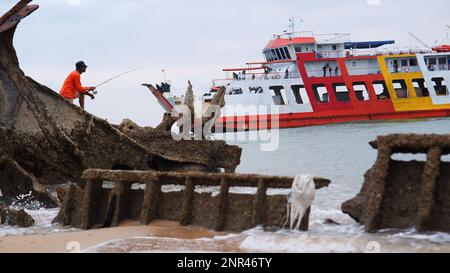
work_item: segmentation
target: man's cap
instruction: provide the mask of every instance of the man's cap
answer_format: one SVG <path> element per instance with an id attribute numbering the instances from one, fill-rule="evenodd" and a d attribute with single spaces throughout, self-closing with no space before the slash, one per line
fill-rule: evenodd
<path id="1" fill-rule="evenodd" d="M 83 62 L 85 61 L 80 61 L 76 63 L 76 69 L 80 69 L 87 68 L 87 65 Z"/>

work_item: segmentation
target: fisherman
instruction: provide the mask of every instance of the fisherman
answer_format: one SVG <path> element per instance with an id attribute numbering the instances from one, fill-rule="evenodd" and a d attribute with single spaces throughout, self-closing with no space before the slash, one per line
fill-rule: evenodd
<path id="1" fill-rule="evenodd" d="M 81 74 L 86 73 L 87 65 L 82 61 L 76 62 L 76 70 L 70 73 L 65 80 L 60 92 L 61 96 L 72 103 L 73 103 L 74 99 L 78 98 L 80 106 L 83 110 L 84 108 L 85 95 L 91 97 L 91 99 L 95 99 L 94 95 L 90 94 L 89 91 L 93 91 L 97 88 L 93 87 L 83 87 L 81 84 Z"/>

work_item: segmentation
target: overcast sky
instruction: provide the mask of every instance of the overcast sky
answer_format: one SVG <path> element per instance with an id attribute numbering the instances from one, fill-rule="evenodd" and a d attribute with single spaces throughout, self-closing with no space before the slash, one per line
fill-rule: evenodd
<path id="1" fill-rule="evenodd" d="M 175 90 L 185 90 L 187 81 L 192 80 L 197 93 L 204 93 L 216 78 L 224 78 L 223 67 L 242 67 L 246 61 L 258 61 L 262 59 L 261 51 L 273 35 L 287 29 L 288 19 L 294 15 L 297 19 L 297 29 L 312 30 L 318 33 L 352 33 L 352 40 L 396 40 L 399 47 L 421 46 L 407 34 L 411 31 L 429 44 L 444 40 L 450 23 L 450 0 L 317 0 L 313 1 L 293 0 L 228 0 L 224 1 L 210 0 L 173 0 L 169 1 L 155 0 L 37 0 L 32 2 L 40 5 L 40 9 L 22 22 L 16 34 L 15 45 L 22 68 L 29 76 L 57 91 L 77 60 L 84 60 L 90 68 L 82 78 L 83 85 L 95 85 L 115 75 L 136 68 L 140 70 L 110 83 L 101 88 L 97 100 L 87 102 L 87 110 L 114 123 L 120 123 L 123 118 L 130 118 L 141 125 L 150 126 L 157 125 L 161 119 L 163 111 L 151 94 L 139 84 L 161 82 L 163 78 L 162 68 L 166 70 Z M 6 12 L 18 0 L 0 0 L 0 14 Z"/>

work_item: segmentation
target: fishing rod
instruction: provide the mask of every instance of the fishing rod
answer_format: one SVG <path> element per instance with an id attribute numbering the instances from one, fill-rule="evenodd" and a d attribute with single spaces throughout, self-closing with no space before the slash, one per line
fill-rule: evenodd
<path id="1" fill-rule="evenodd" d="M 110 82 L 116 79 L 126 75 L 133 72 L 140 70 L 138 69 L 134 69 L 129 71 L 128 71 L 120 74 L 109 79 L 101 83 L 96 86 L 95 85 L 95 90 L 93 92 L 94 96 L 95 95 L 98 93 L 97 88 Z"/>

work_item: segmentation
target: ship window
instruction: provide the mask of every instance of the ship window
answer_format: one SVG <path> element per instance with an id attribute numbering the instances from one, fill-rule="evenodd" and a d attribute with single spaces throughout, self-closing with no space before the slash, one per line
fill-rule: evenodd
<path id="1" fill-rule="evenodd" d="M 294 45 L 295 50 L 297 53 L 301 53 L 302 51 L 302 47 L 299 45 L 295 46 Z"/>
<path id="2" fill-rule="evenodd" d="M 275 50 L 278 58 L 278 60 L 282 60 L 283 59 L 279 49 L 278 48 Z"/>
<path id="3" fill-rule="evenodd" d="M 444 56 L 444 58 L 439 58 L 438 63 L 439 61 L 439 70 L 447 70 L 447 60 Z"/>
<path id="4" fill-rule="evenodd" d="M 275 50 L 271 50 L 270 52 L 272 57 L 271 56 L 272 61 L 273 61 L 277 60 L 277 56 L 275 52 Z"/>
<path id="5" fill-rule="evenodd" d="M 302 85 L 293 85 L 291 87 L 293 91 L 296 101 L 297 104 L 304 104 L 301 93 L 305 94 L 306 92 L 306 90 L 304 86 Z"/>
<path id="6" fill-rule="evenodd" d="M 367 90 L 367 88 L 364 82 L 360 82 L 362 83 L 355 83 L 353 84 L 353 88 L 355 92 L 357 99 L 361 101 L 367 101 L 370 99 L 369 94 Z"/>
<path id="7" fill-rule="evenodd" d="M 431 71 L 435 71 L 436 70 L 437 60 L 436 58 L 430 58 L 426 60 L 428 65 L 428 69 Z"/>
<path id="8" fill-rule="evenodd" d="M 408 59 L 402 59 L 401 62 L 401 66 L 403 67 L 407 67 L 408 65 Z"/>
<path id="9" fill-rule="evenodd" d="M 444 78 L 440 77 L 438 78 L 432 78 L 432 80 L 436 94 L 436 95 L 441 96 L 445 96 L 449 95 L 449 92 L 445 82 Z"/>
<path id="10" fill-rule="evenodd" d="M 283 48 L 280 48 L 279 50 L 282 56 L 282 59 L 287 59 L 286 55 Z"/>
<path id="11" fill-rule="evenodd" d="M 240 88 L 233 88 L 229 93 L 229 95 L 241 95 L 243 94 L 243 90 Z"/>
<path id="12" fill-rule="evenodd" d="M 283 86 L 271 86 L 269 88 L 271 92 L 273 100 L 275 105 L 285 105 L 287 104 L 287 100 L 285 98 L 285 91 Z"/>
<path id="13" fill-rule="evenodd" d="M 428 88 L 424 79 L 413 79 L 412 81 L 417 97 L 429 97 L 429 92 Z"/>
<path id="14" fill-rule="evenodd" d="M 263 92 L 263 88 L 261 87 L 256 86 L 254 87 L 249 87 L 249 90 L 251 94 L 262 94 Z"/>
<path id="15" fill-rule="evenodd" d="M 266 57 L 266 58 L 268 61 L 272 61 L 272 57 L 271 56 L 270 51 L 265 51 L 264 53 Z"/>
<path id="16" fill-rule="evenodd" d="M 403 99 L 408 98 L 408 93 L 407 86 L 405 80 L 396 80 L 392 82 L 398 99 Z"/>
<path id="17" fill-rule="evenodd" d="M 418 64 L 418 63 L 417 59 L 411 59 L 409 60 L 410 66 L 417 66 Z"/>
<path id="18" fill-rule="evenodd" d="M 287 47 L 284 47 L 284 50 L 286 55 L 288 59 L 291 59 L 291 56 Z"/>
<path id="19" fill-rule="evenodd" d="M 277 60 L 277 55 L 275 50 L 273 49 L 271 49 L 272 56 L 274 57 L 274 60 Z"/>
<path id="20" fill-rule="evenodd" d="M 428 59 L 428 64 L 431 65 L 436 65 L 437 64 L 437 60 L 435 58 L 432 58 Z"/>
<path id="21" fill-rule="evenodd" d="M 377 95 L 377 99 L 381 100 L 386 99 L 390 99 L 390 96 L 387 87 L 386 83 L 383 81 L 377 81 L 372 83 L 376 94 Z"/>
<path id="22" fill-rule="evenodd" d="M 337 45 L 334 45 L 332 46 L 333 50 L 337 50 Z"/>
<path id="23" fill-rule="evenodd" d="M 321 84 L 317 84 L 312 87 L 315 96 L 316 102 L 321 103 L 327 103 L 329 102 L 329 98 L 327 89 L 326 89 L 325 85 Z"/>
<path id="24" fill-rule="evenodd" d="M 337 101 L 340 102 L 346 102 L 350 101 L 350 98 L 349 91 L 345 84 L 333 84 L 333 88 L 335 92 Z"/>

